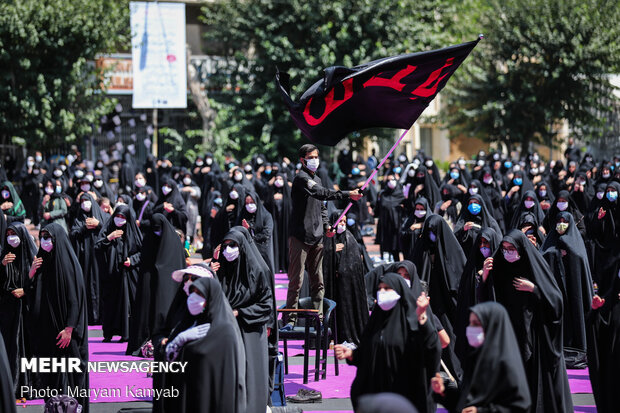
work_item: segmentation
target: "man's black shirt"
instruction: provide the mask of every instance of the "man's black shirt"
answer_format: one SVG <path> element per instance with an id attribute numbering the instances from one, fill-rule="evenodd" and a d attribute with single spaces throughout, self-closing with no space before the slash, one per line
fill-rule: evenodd
<path id="1" fill-rule="evenodd" d="M 289 225 L 290 236 L 294 236 L 299 240 L 309 245 L 314 245 L 322 241 L 326 230 L 329 225 L 327 215 L 327 210 L 322 201 L 327 200 L 338 200 L 347 198 L 349 195 L 349 191 L 337 191 L 323 187 L 320 178 L 303 166 L 293 181 L 291 193 L 292 203 L 292 212 Z"/>

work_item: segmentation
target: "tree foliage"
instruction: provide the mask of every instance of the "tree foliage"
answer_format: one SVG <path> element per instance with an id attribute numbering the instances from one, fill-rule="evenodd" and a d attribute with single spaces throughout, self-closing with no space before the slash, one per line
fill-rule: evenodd
<path id="1" fill-rule="evenodd" d="M 323 68 L 334 65 L 353 66 L 382 57 L 443 47 L 452 43 L 451 34 L 446 28 L 449 22 L 448 17 L 454 15 L 455 1 L 368 0 L 349 1 L 343 0 L 326 1 L 318 0 L 225 0 L 208 4 L 204 8 L 204 22 L 209 26 L 208 41 L 216 47 L 210 54 L 220 54 L 229 58 L 229 64 L 217 72 L 210 82 L 211 97 L 217 101 L 218 112 L 216 136 L 221 134 L 220 141 L 230 141 L 231 149 L 238 148 L 237 154 L 243 157 L 256 152 L 263 152 L 273 156 L 293 155 L 303 138 L 293 122 L 274 84 L 276 67 L 291 74 L 292 96 L 300 96 L 303 91 L 322 76 Z"/>
<path id="2" fill-rule="evenodd" d="M 128 43 L 129 33 L 128 1 L 123 0 L 4 0 L 0 5 L 0 102 L 0 136 L 3 142 L 25 142 L 28 146 L 44 149 L 57 146 L 59 142 L 71 142 L 92 132 L 92 126 L 100 115 L 109 111 L 109 104 L 100 89 L 101 72 L 92 64 L 97 53 L 114 50 Z"/>
<path id="3" fill-rule="evenodd" d="M 489 141 L 500 141 L 512 146 L 520 143 L 526 152 L 530 141 L 551 144 L 557 133 L 559 120 L 568 119 L 574 135 L 592 139 L 603 132 L 614 96 L 607 75 L 618 73 L 620 58 L 620 9 L 617 0 L 488 0 L 482 7 L 468 10 L 477 17 L 486 38 L 474 51 L 468 65 L 464 65 L 463 70 L 452 85 L 448 106 L 447 124 L 457 133 L 464 133 Z"/>

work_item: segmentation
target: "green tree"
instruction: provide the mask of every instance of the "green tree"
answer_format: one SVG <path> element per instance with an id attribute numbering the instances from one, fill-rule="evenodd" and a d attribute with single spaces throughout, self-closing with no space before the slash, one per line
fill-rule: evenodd
<path id="1" fill-rule="evenodd" d="M 208 87 L 218 107 L 215 136 L 230 143 L 231 149 L 244 158 L 258 151 L 273 156 L 293 156 L 302 139 L 290 116 L 274 83 L 276 67 L 291 74 L 292 94 L 296 98 L 321 76 L 323 68 L 334 65 L 352 66 L 387 56 L 442 47 L 452 43 L 451 34 L 446 28 L 450 22 L 447 16 L 453 16 L 456 2 L 396 0 L 336 0 L 332 1 L 312 0 L 228 0 L 215 2 L 204 6 L 204 21 L 209 27 L 207 39 L 213 47 L 207 53 L 227 56 L 229 64 L 219 70 L 212 78 Z"/>
<path id="2" fill-rule="evenodd" d="M 109 102 L 100 89 L 102 72 L 92 64 L 97 53 L 115 50 L 129 43 L 129 23 L 128 0 L 4 0 L 0 5 L 0 87 L 0 137 L 3 143 L 19 143 L 42 149 L 57 147 L 59 142 L 72 142 L 92 132 L 92 125 L 98 122 L 99 116 L 109 111 Z"/>
<path id="3" fill-rule="evenodd" d="M 605 133 L 604 126 L 610 111 L 610 102 L 614 99 L 607 75 L 618 72 L 620 59 L 620 9 L 617 0 L 488 0 L 469 10 L 487 38 L 474 50 L 469 62 L 455 78 L 449 93 L 447 123 L 454 132 L 475 136 L 484 140 L 503 142 L 510 148 L 520 143 L 523 151 L 527 151 L 531 142 L 552 144 L 557 134 L 558 121 L 568 120 L 574 135 L 585 138 L 594 138 Z"/>

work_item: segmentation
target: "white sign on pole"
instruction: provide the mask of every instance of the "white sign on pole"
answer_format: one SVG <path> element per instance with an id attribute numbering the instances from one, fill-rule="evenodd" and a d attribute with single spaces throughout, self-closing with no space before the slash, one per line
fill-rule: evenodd
<path id="1" fill-rule="evenodd" d="M 133 84 L 133 108 L 145 109 L 154 108 L 187 108 L 186 28 L 185 13 L 185 4 L 179 3 L 144 2 L 130 2 L 130 19 L 132 38 Z"/>

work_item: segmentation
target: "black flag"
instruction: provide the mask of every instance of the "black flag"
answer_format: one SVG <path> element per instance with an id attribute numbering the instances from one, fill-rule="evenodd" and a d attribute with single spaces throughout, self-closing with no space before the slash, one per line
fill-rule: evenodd
<path id="1" fill-rule="evenodd" d="M 375 127 L 387 127 L 409 129 L 480 40 L 432 51 L 389 57 L 351 68 L 335 66 L 324 69 L 324 79 L 317 82 L 306 91 L 298 102 L 294 102 L 289 95 L 290 87 L 288 73 L 276 73 L 276 83 L 295 122 L 305 135 L 314 143 L 334 146 L 350 132 Z"/>

